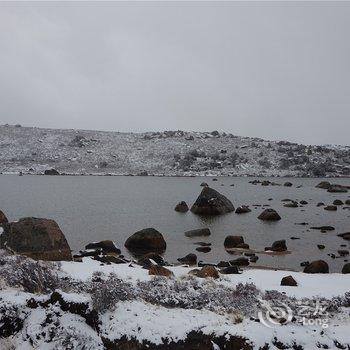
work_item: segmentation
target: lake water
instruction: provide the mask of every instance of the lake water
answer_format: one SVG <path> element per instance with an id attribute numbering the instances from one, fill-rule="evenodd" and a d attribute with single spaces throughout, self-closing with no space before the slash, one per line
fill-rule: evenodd
<path id="1" fill-rule="evenodd" d="M 211 178 L 149 177 L 37 176 L 20 176 L 0 175 L 0 207 L 11 221 L 27 216 L 44 217 L 56 220 L 64 233 L 72 249 L 76 251 L 83 248 L 89 242 L 107 239 L 115 241 L 121 248 L 124 254 L 129 255 L 124 246 L 125 240 L 134 232 L 147 227 L 153 227 L 162 232 L 167 242 L 167 249 L 164 256 L 170 263 L 191 252 L 195 252 L 200 260 L 211 262 L 234 259 L 235 256 L 226 252 L 223 246 L 226 235 L 242 235 L 251 248 L 261 250 L 270 245 L 276 240 L 285 239 L 291 254 L 275 256 L 260 254 L 258 262 L 252 265 L 301 270 L 300 261 L 323 259 L 329 263 L 331 271 L 340 272 L 346 258 L 331 259 L 327 254 L 336 253 L 338 249 L 349 249 L 349 243 L 335 235 L 350 231 L 350 210 L 339 207 L 336 212 L 329 212 L 320 207 L 315 207 L 318 202 L 329 204 L 338 198 L 344 201 L 350 197 L 350 193 L 331 194 L 314 186 L 323 179 L 269 179 L 281 183 L 291 181 L 294 187 L 253 185 L 248 183 L 252 178 L 237 178 L 219 177 L 217 182 L 213 182 Z M 240 205 L 267 204 L 278 211 L 282 218 L 280 221 L 271 223 L 262 222 L 256 218 L 263 209 L 251 207 L 252 213 L 238 215 L 233 213 L 220 216 L 204 219 L 189 212 L 185 214 L 175 212 L 174 207 L 180 201 L 184 200 L 190 205 L 194 202 L 201 190 L 200 183 L 204 181 L 229 198 L 236 207 Z M 184 231 L 208 226 L 212 233 L 210 237 L 188 238 L 184 236 Z M 312 226 L 330 225 L 336 227 L 335 231 L 324 233 L 314 230 L 308 231 L 308 226 L 294 225 L 299 222 L 308 222 Z M 307 206 L 296 208 L 285 208 L 281 200 L 285 198 L 309 201 Z M 212 251 L 208 253 L 199 253 L 195 251 L 195 241 L 204 241 L 212 243 Z M 335 179 L 330 181 L 350 186 L 350 179 Z M 327 247 L 322 252 L 317 248 L 317 244 L 323 244 Z M 293 235 L 301 238 L 298 240 L 290 240 Z M 339 246 L 346 243 L 346 247 Z"/>

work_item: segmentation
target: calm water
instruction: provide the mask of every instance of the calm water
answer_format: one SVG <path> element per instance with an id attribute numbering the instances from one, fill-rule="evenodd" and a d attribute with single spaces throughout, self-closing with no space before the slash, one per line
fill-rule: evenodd
<path id="1" fill-rule="evenodd" d="M 224 250 L 223 243 L 226 236 L 231 234 L 244 236 L 246 242 L 254 249 L 262 250 L 276 240 L 286 238 L 288 249 L 293 253 L 281 256 L 269 256 L 262 253 L 256 265 L 265 265 L 274 267 L 300 269 L 300 262 L 306 260 L 323 259 L 329 262 L 332 271 L 340 271 L 346 258 L 331 259 L 326 253 L 335 253 L 339 249 L 349 249 L 348 242 L 335 235 L 350 230 L 350 210 L 345 210 L 340 207 L 337 212 L 329 212 L 315 206 L 320 201 L 330 204 L 337 198 L 344 200 L 350 198 L 350 193 L 331 194 L 314 186 L 322 179 L 273 179 L 277 182 L 291 181 L 295 185 L 302 185 L 303 188 L 253 185 L 248 183 L 252 178 L 219 178 L 216 183 L 210 178 L 107 177 L 86 177 L 12 176 L 0 175 L 0 207 L 11 221 L 26 216 L 35 216 L 55 219 L 66 236 L 72 249 L 77 250 L 82 249 L 89 242 L 105 239 L 111 239 L 121 246 L 123 252 L 128 255 L 123 246 L 126 238 L 136 231 L 148 227 L 154 227 L 164 234 L 167 244 L 166 259 L 172 262 L 190 252 L 195 252 L 196 246 L 192 242 L 203 241 L 212 242 L 212 251 L 208 253 L 197 253 L 200 260 L 215 262 L 236 258 Z M 256 218 L 263 209 L 251 207 L 252 213 L 239 215 L 232 213 L 204 220 L 190 212 L 185 214 L 177 213 L 173 209 L 177 202 L 185 200 L 189 205 L 193 203 L 201 190 L 200 183 L 204 181 L 227 196 L 236 207 L 243 204 L 268 204 L 279 212 L 282 218 L 279 222 L 271 223 L 262 222 Z M 212 233 L 211 237 L 190 239 L 184 236 L 184 231 L 202 227 L 209 227 Z M 310 226 L 331 225 L 335 227 L 335 231 L 324 234 L 314 230 L 307 231 L 307 226 L 294 225 L 298 222 L 309 222 Z M 308 201 L 310 203 L 302 208 L 284 208 L 281 200 L 285 198 Z M 335 179 L 333 182 L 350 185 L 350 179 Z M 320 251 L 316 244 L 325 244 L 327 249 Z M 301 240 L 291 240 L 290 236 L 298 236 Z M 345 248 L 341 248 L 340 244 L 347 244 Z M 234 182 L 234 187 L 229 186 Z"/>

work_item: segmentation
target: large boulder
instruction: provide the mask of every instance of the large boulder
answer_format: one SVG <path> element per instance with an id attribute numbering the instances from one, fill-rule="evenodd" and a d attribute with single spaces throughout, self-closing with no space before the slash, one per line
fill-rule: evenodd
<path id="1" fill-rule="evenodd" d="M 7 249 L 16 253 L 25 255 L 34 259 L 58 261 L 63 260 L 72 260 L 71 250 L 67 241 L 64 235 L 55 221 L 50 219 L 29 217 L 20 219 L 18 222 L 7 223 L 3 224 L 4 231 L 0 238 L 0 247 Z"/>
<path id="2" fill-rule="evenodd" d="M 283 277 L 280 284 L 282 286 L 297 286 L 297 283 L 294 278 L 290 275 Z"/>
<path id="3" fill-rule="evenodd" d="M 240 245 L 244 243 L 244 240 L 242 236 L 236 236 L 230 235 L 225 238 L 224 245 L 225 248 L 235 248 Z"/>
<path id="4" fill-rule="evenodd" d="M 286 241 L 287 240 L 280 240 L 273 242 L 273 243 L 271 247 L 266 247 L 265 250 L 270 251 L 278 252 L 282 252 L 287 250 Z"/>
<path id="5" fill-rule="evenodd" d="M 185 234 L 186 237 L 196 237 L 205 236 L 209 236 L 211 233 L 209 229 L 210 228 L 200 228 L 202 229 L 197 229 L 186 231 Z"/>
<path id="6" fill-rule="evenodd" d="M 187 203 L 184 201 L 179 202 L 175 207 L 174 210 L 178 212 L 184 213 L 188 211 L 189 209 Z"/>
<path id="7" fill-rule="evenodd" d="M 95 242 L 90 243 L 84 247 L 86 248 L 84 249 L 89 249 L 100 250 L 105 254 L 115 254 L 119 255 L 121 252 L 121 250 L 117 247 L 113 241 L 109 240 L 103 240 L 105 241 Z"/>
<path id="8" fill-rule="evenodd" d="M 273 209 L 271 208 L 267 208 L 269 209 L 265 209 L 258 217 L 258 219 L 265 221 L 277 221 L 281 219 L 280 215 Z"/>
<path id="9" fill-rule="evenodd" d="M 0 225 L 4 224 L 8 222 L 8 220 L 5 214 L 0 210 Z"/>
<path id="10" fill-rule="evenodd" d="M 206 186 L 202 190 L 200 194 L 195 202 L 191 208 L 191 210 L 194 214 L 205 215 L 218 215 L 234 211 L 234 207 L 230 200 L 226 198 L 226 197 L 215 190 L 211 188 Z"/>
<path id="11" fill-rule="evenodd" d="M 314 187 L 324 189 L 329 189 L 331 185 L 330 182 L 326 181 L 323 181 L 321 182 L 317 185 Z"/>
<path id="12" fill-rule="evenodd" d="M 316 260 L 318 261 L 314 261 L 307 265 L 304 269 L 304 273 L 329 273 L 329 268 L 328 263 L 322 260 Z"/>
<path id="13" fill-rule="evenodd" d="M 343 267 L 342 269 L 342 273 L 345 274 L 350 274 L 350 263 L 346 263 Z"/>
<path id="14" fill-rule="evenodd" d="M 153 228 L 146 228 L 135 233 L 126 240 L 125 246 L 129 251 L 137 253 L 159 252 L 160 253 L 166 251 L 166 243 L 164 238 L 162 234 Z"/>

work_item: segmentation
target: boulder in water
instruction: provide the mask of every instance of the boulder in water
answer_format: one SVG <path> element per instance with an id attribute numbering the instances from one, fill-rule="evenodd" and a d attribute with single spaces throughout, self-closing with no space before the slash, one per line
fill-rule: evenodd
<path id="1" fill-rule="evenodd" d="M 323 181 L 321 182 L 317 185 L 314 187 L 324 189 L 329 189 L 331 185 L 330 182 L 326 181 Z"/>
<path id="2" fill-rule="evenodd" d="M 236 208 L 236 209 L 235 213 L 238 214 L 246 213 L 251 212 L 251 210 L 248 206 L 244 205 L 241 206 Z"/>
<path id="3" fill-rule="evenodd" d="M 130 251 L 136 253 L 141 252 L 145 253 L 150 252 L 162 252 L 166 250 L 166 243 L 162 234 L 153 228 L 146 228 L 135 233 L 127 239 L 125 243 L 125 247 Z"/>
<path id="4" fill-rule="evenodd" d="M 244 240 L 242 236 L 236 236 L 230 235 L 225 238 L 224 245 L 225 248 L 235 248 L 239 245 L 244 243 Z"/>
<path id="5" fill-rule="evenodd" d="M 60 175 L 58 171 L 54 169 L 48 169 L 44 171 L 44 175 Z"/>
<path id="6" fill-rule="evenodd" d="M 184 213 L 188 211 L 189 209 L 187 203 L 184 201 L 179 202 L 177 205 L 176 205 L 174 210 L 178 212 Z"/>
<path id="7" fill-rule="evenodd" d="M 182 263 L 185 264 L 191 265 L 195 265 L 197 262 L 197 258 L 196 254 L 191 253 L 182 258 L 178 258 L 177 260 Z"/>
<path id="8" fill-rule="evenodd" d="M 0 247 L 11 251 L 15 253 L 21 254 L 37 260 L 50 260 L 55 261 L 68 260 L 72 260 L 71 250 L 67 241 L 64 235 L 60 229 L 57 223 L 53 220 L 42 218 L 27 217 L 21 219 L 17 222 L 7 223 L 3 224 L 3 229 L 4 231 L 0 237 Z"/>
<path id="9" fill-rule="evenodd" d="M 104 241 L 96 242 L 92 242 L 85 246 L 85 249 L 89 249 L 100 250 L 105 254 L 117 254 L 117 255 L 121 254 L 121 250 L 117 247 L 113 241 L 109 240 L 102 240 Z"/>
<path id="10" fill-rule="evenodd" d="M 316 260 L 318 261 L 313 261 L 308 265 L 304 268 L 304 273 L 329 273 L 329 268 L 328 263 L 322 260 Z"/>
<path id="11" fill-rule="evenodd" d="M 271 208 L 267 208 L 269 209 L 265 209 L 258 217 L 258 219 L 265 221 L 277 221 L 281 219 L 280 215 L 273 209 Z"/>
<path id="12" fill-rule="evenodd" d="M 277 252 L 282 252 L 287 250 L 286 241 L 287 240 L 280 240 L 273 242 L 273 243 L 271 247 L 266 247 L 265 250 Z"/>
<path id="13" fill-rule="evenodd" d="M 234 211 L 234 207 L 230 200 L 226 198 L 226 197 L 215 190 L 209 187 L 204 187 L 201 192 L 196 201 L 191 208 L 191 210 L 194 214 L 205 215 L 218 215 L 228 213 Z"/>
<path id="14" fill-rule="evenodd" d="M 346 263 L 343 267 L 342 269 L 342 273 L 345 274 L 350 274 L 350 263 Z"/>
<path id="15" fill-rule="evenodd" d="M 186 237 L 196 237 L 205 236 L 209 236 L 211 233 L 209 229 L 210 228 L 200 228 L 202 229 L 197 229 L 186 231 L 185 234 Z"/>

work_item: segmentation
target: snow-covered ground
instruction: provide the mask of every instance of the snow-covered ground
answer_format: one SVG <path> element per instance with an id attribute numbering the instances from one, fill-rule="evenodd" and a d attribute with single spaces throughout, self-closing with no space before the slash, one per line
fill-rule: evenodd
<path id="1" fill-rule="evenodd" d="M 0 172 L 6 173 L 41 174 L 46 170 L 53 168 L 62 173 L 70 174 L 117 175 L 127 174 L 172 175 L 184 176 L 199 175 L 215 175 L 290 176 L 350 176 L 350 146 L 312 146 L 300 145 L 284 141 L 276 142 L 254 138 L 242 137 L 220 132 L 194 132 L 172 131 L 150 133 L 128 133 L 76 130 L 60 130 L 7 126 L 0 126 Z"/>
<path id="2" fill-rule="evenodd" d="M 195 344 L 197 349 L 310 349 L 325 348 L 329 349 L 350 348 L 349 328 L 350 324 L 350 275 L 334 274 L 319 274 L 311 275 L 300 272 L 259 270 L 244 270 L 241 274 L 222 275 L 217 279 L 208 278 L 202 279 L 189 274 L 193 267 L 183 266 L 166 267 L 174 273 L 173 277 L 150 276 L 147 270 L 134 263 L 103 265 L 87 257 L 80 262 L 42 263 L 1 253 L 0 258 L 1 266 L 0 279 L 0 349 L 106 349 L 192 349 L 191 344 Z M 281 278 L 291 274 L 298 283 L 297 287 L 280 286 Z"/>

